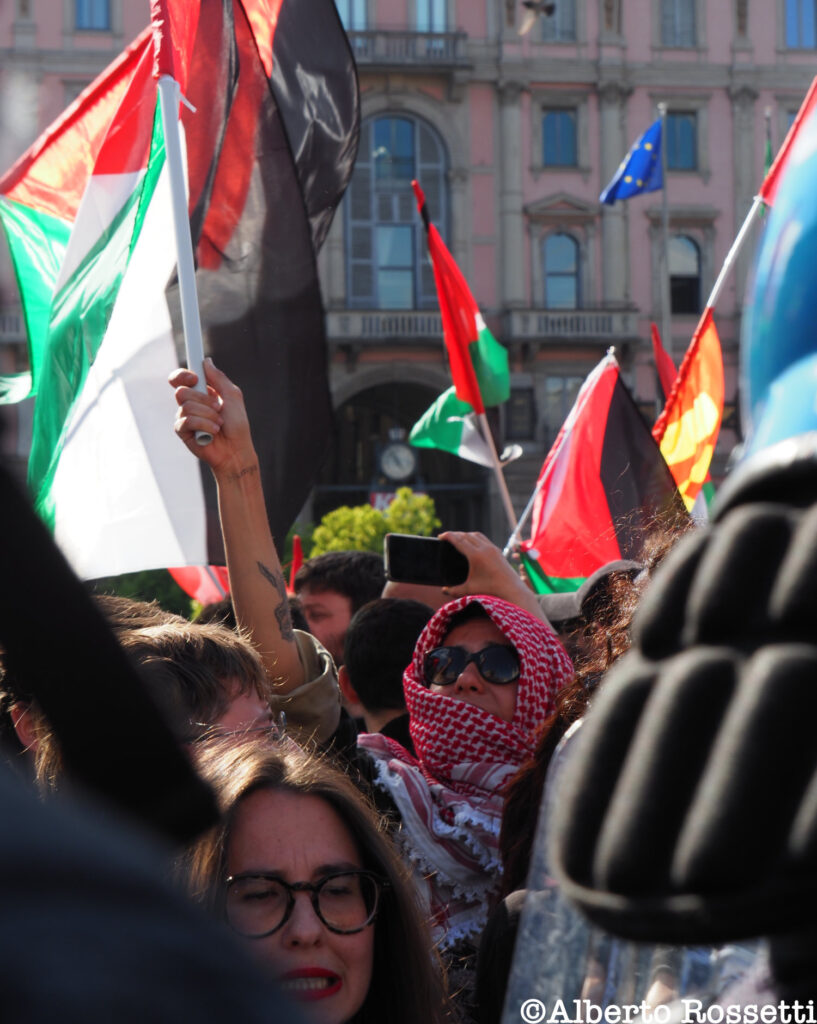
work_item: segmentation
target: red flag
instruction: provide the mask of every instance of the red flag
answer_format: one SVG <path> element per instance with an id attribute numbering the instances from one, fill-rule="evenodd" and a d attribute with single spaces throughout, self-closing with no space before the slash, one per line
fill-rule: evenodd
<path id="1" fill-rule="evenodd" d="M 677 371 L 674 362 L 663 346 L 656 323 L 651 323 L 651 337 L 655 364 L 662 390 L 664 402 L 671 392 L 677 375 Z"/>
<path id="2" fill-rule="evenodd" d="M 411 181 L 418 207 L 427 231 L 429 248 L 443 324 L 443 329 L 453 381 L 457 398 L 468 403 L 479 414 L 484 413 L 485 409 L 468 347 L 477 341 L 479 336 L 478 318 L 482 320 L 478 307 L 463 276 L 434 225 L 430 222 L 423 192 L 417 181 Z"/>
<path id="3" fill-rule="evenodd" d="M 200 2 L 188 0 L 184 3 L 172 2 L 172 0 L 150 0 L 152 30 L 154 42 L 154 58 L 153 73 L 156 78 L 167 75 L 175 79 L 183 93 L 187 86 L 190 56 L 193 52 L 200 11 Z"/>
<path id="4" fill-rule="evenodd" d="M 797 135 L 801 126 L 814 110 L 817 105 L 817 77 L 815 77 L 774 161 L 771 166 L 764 180 L 759 193 L 760 198 L 768 205 L 773 205 L 781 176 L 784 171 Z"/>
<path id="5" fill-rule="evenodd" d="M 295 577 L 303 562 L 303 555 L 302 544 L 300 536 L 296 534 L 293 536 L 292 561 L 290 572 L 289 582 L 287 590 L 290 595 L 295 595 Z"/>
<path id="6" fill-rule="evenodd" d="M 675 485 L 660 451 L 622 379 L 615 356 L 608 354 L 587 378 L 541 469 L 531 522 L 531 537 L 521 547 L 531 581 L 539 593 L 574 591 L 600 567 L 616 560 L 638 558 L 646 526 L 653 522 L 657 513 L 673 506 L 681 509 Z"/>
<path id="7" fill-rule="evenodd" d="M 185 593 L 203 605 L 215 603 L 226 597 L 230 593 L 229 579 L 226 567 L 213 565 L 209 566 L 196 566 L 173 568 L 168 570 L 172 577 Z"/>
<path id="8" fill-rule="evenodd" d="M 275 536 L 285 536 L 314 481 L 331 433 L 332 414 L 328 383 L 324 318 L 315 257 L 353 170 L 359 133 L 359 98 L 354 61 L 333 0 L 234 0 L 230 3 L 202 3 L 186 94 L 198 112 L 181 111 L 187 142 L 190 198 L 189 205 L 205 351 L 224 372 L 241 385 L 258 450 L 265 495 Z M 209 530 L 209 562 L 223 560 L 218 531 Z"/>
<path id="9" fill-rule="evenodd" d="M 653 434 L 670 469 L 687 508 L 691 509 L 707 476 L 722 420 L 724 397 L 724 380 L 721 347 L 711 307 L 707 307 L 697 327 L 663 411 L 653 429 Z"/>

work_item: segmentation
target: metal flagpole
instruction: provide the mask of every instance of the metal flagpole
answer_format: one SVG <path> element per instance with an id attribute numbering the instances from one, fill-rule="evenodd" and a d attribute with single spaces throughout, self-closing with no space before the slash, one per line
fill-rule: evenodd
<path id="1" fill-rule="evenodd" d="M 162 118 L 171 191 L 183 327 L 188 368 L 196 372 L 198 379 L 196 389 L 206 394 L 207 389 L 203 366 L 204 356 L 190 228 L 187 206 L 187 194 L 177 113 L 180 100 L 180 89 L 178 84 L 171 76 L 163 75 L 158 82 Z M 197 431 L 195 436 L 198 444 L 205 445 L 212 441 L 212 435 L 203 431 Z"/>
<path id="2" fill-rule="evenodd" d="M 662 192 L 662 262 L 660 286 L 661 302 L 661 317 L 663 342 L 668 352 L 672 353 L 673 348 L 671 333 L 671 296 L 669 266 L 669 221 L 667 175 L 667 143 L 666 122 L 667 104 L 662 102 L 657 105 L 661 120 L 661 144 Z"/>

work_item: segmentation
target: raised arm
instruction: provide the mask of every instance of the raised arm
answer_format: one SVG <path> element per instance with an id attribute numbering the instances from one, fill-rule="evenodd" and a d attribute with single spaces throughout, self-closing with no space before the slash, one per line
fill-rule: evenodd
<path id="1" fill-rule="evenodd" d="M 448 531 L 440 534 L 440 538 L 447 540 L 469 559 L 469 574 L 465 583 L 457 586 L 444 587 L 443 590 L 451 599 L 472 594 L 486 594 L 501 598 L 515 604 L 546 623 L 550 624 L 536 596 L 505 558 L 499 548 L 480 532 L 466 532 Z"/>
<path id="2" fill-rule="evenodd" d="M 241 390 L 207 358 L 204 369 L 209 391 L 206 395 L 193 389 L 198 379 L 193 371 L 178 369 L 169 378 L 179 407 L 175 424 L 175 431 L 191 452 L 212 470 L 217 486 L 220 516 L 233 602 L 238 623 L 252 638 L 277 693 L 284 694 L 303 684 L 305 676 L 292 627 L 283 573 L 270 530 L 261 483 L 259 463 L 253 444 Z M 195 431 L 211 432 L 213 439 L 209 445 L 201 446 L 195 441 Z"/>

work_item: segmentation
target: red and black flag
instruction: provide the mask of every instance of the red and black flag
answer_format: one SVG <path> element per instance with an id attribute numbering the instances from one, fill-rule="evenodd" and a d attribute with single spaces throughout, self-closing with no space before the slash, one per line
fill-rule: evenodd
<path id="1" fill-rule="evenodd" d="M 359 101 L 356 66 L 333 0 L 209 0 L 201 5 L 201 19 L 189 77 L 188 98 L 199 113 L 183 112 L 190 166 L 190 213 L 197 264 L 197 282 L 206 354 L 242 388 L 259 457 L 273 535 L 281 542 L 312 487 L 327 448 L 331 425 L 324 318 L 315 258 L 353 171 L 359 137 Z M 209 562 L 222 562 L 220 531 L 208 530 Z M 208 508 L 215 511 L 215 497 L 209 474 L 204 474 Z M 181 322 L 174 323 L 181 352 Z M 208 523 L 215 527 L 218 518 L 208 514 Z"/>
<path id="2" fill-rule="evenodd" d="M 661 453 L 621 376 L 616 358 L 609 352 L 586 380 L 542 467 L 537 486 L 529 540 L 522 544 L 522 557 L 532 583 L 539 593 L 570 592 L 578 589 L 589 576 L 606 564 L 623 559 L 638 559 L 646 530 L 658 516 L 672 511 L 683 515 L 683 507 L 674 482 Z"/>

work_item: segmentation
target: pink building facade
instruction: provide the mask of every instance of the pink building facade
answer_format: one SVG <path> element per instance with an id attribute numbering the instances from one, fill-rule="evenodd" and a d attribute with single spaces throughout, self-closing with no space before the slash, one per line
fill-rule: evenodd
<path id="1" fill-rule="evenodd" d="M 433 494 L 446 525 L 485 529 L 499 541 L 507 531 L 493 482 L 481 469 L 442 453 L 423 451 L 402 481 L 384 472 L 380 457 L 390 441 L 404 436 L 420 413 L 449 385 L 433 283 L 409 182 L 417 176 L 426 191 L 431 212 L 467 278 L 494 335 L 508 348 L 512 370 L 512 399 L 495 417 L 496 434 L 524 451 L 505 472 L 517 511 L 525 505 L 544 457 L 586 374 L 613 345 L 636 399 L 650 422 L 657 411 L 649 323 L 662 323 L 661 191 L 603 207 L 598 196 L 633 142 L 666 103 L 671 294 L 670 336 L 664 342 L 679 363 L 718 272 L 763 177 L 767 130 L 776 150 L 814 75 L 817 44 L 814 0 L 557 0 L 553 14 L 539 16 L 523 35 L 527 10 L 516 0 L 337 0 L 359 67 L 363 124 L 358 166 L 319 261 L 326 308 L 337 431 L 307 516 L 317 516 L 335 504 L 365 501 L 404 482 Z M 0 37 L 4 167 L 147 21 L 147 0 L 9 0 L 0 10 Z M 713 469 L 717 480 L 739 435 L 736 388 L 741 309 L 755 244 L 749 241 L 717 304 L 716 321 L 723 342 L 727 389 L 726 419 Z M 4 286 L 0 308 L 0 333 L 6 366 L 24 357 L 14 295 Z"/>

